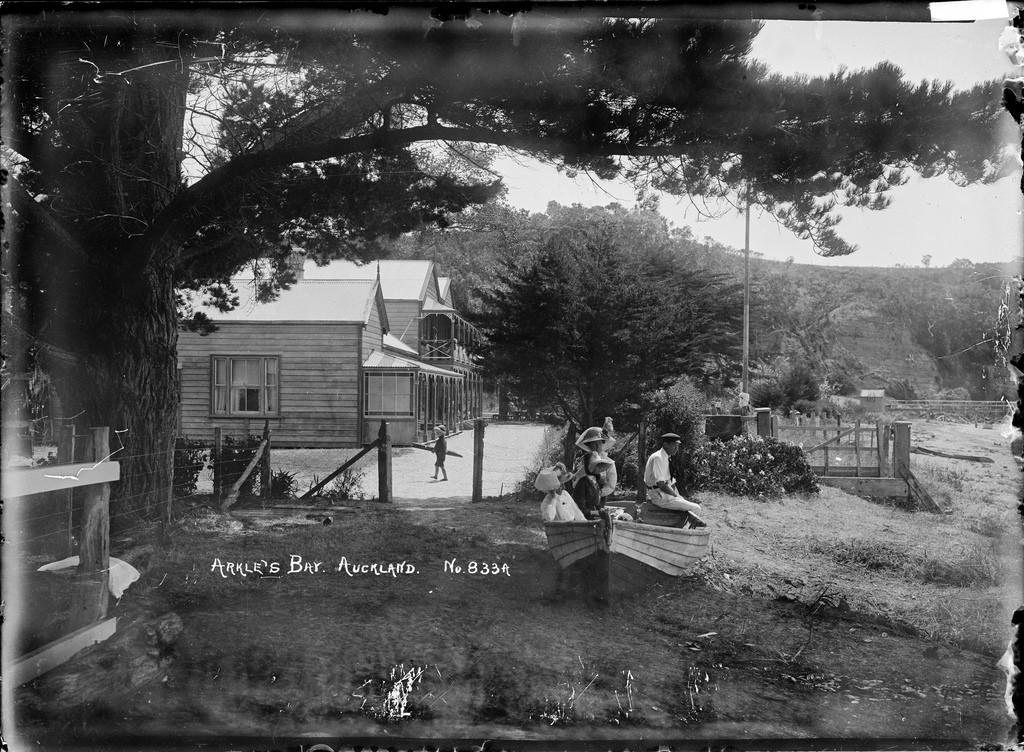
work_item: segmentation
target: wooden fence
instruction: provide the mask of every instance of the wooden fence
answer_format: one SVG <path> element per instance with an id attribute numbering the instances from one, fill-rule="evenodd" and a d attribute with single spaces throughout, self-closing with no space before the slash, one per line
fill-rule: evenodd
<path id="1" fill-rule="evenodd" d="M 109 576 L 109 511 L 110 485 L 120 479 L 120 464 L 109 459 L 109 428 L 92 428 L 89 435 L 91 462 L 46 466 L 28 469 L 9 468 L 4 471 L 2 496 L 5 503 L 5 528 L 8 533 L 7 545 L 15 562 L 21 562 L 24 542 L 10 532 L 17 532 L 30 517 L 33 499 L 43 494 L 57 493 L 68 498 L 68 518 L 70 522 L 70 493 L 82 488 L 83 497 L 77 570 L 68 633 L 63 637 L 23 656 L 18 656 L 5 666 L 4 686 L 17 686 L 65 662 L 82 649 L 110 637 L 115 631 L 116 619 L 107 619 Z M 9 591 L 12 599 L 27 597 L 22 586 Z M 11 602 L 10 610 L 17 615 L 17 603 Z"/>
<path id="2" fill-rule="evenodd" d="M 934 400 L 895 400 L 888 403 L 887 410 L 891 412 L 902 412 L 915 414 L 938 415 L 943 414 L 960 416 L 977 421 L 997 421 L 1007 414 L 1009 407 L 1005 401 Z"/>
<path id="3" fill-rule="evenodd" d="M 910 468 L 911 438 L 911 423 L 906 421 L 887 422 L 879 420 L 871 424 L 863 424 L 859 421 L 849 424 L 833 423 L 819 418 L 788 420 L 772 414 L 770 408 L 757 408 L 754 416 L 743 416 L 739 422 L 742 432 L 774 437 L 802 448 L 813 470 L 823 484 L 838 487 L 852 494 L 871 497 L 905 498 L 932 512 L 944 512 L 918 481 Z M 723 416 L 708 416 L 709 423 Z"/>
<path id="4" fill-rule="evenodd" d="M 843 477 L 888 477 L 892 466 L 890 437 L 892 432 L 892 424 L 879 420 L 873 423 L 863 424 L 859 421 L 845 425 L 806 425 L 776 420 L 773 433 L 779 439 L 798 446 L 803 450 L 813 471 L 820 476 Z"/>

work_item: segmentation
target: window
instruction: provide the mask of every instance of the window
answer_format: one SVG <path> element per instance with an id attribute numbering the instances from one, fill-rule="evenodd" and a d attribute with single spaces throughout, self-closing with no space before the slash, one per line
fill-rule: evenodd
<path id="1" fill-rule="evenodd" d="M 278 357 L 226 357 L 214 356 L 213 361 L 213 413 L 217 415 L 261 415 L 276 414 L 278 410 Z"/>
<path id="2" fill-rule="evenodd" d="M 366 372 L 364 379 L 365 386 L 364 395 L 364 415 L 413 416 L 413 373 Z"/>

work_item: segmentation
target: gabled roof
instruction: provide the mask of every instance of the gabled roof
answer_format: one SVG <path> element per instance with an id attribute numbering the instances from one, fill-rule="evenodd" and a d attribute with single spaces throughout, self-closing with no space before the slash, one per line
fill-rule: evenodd
<path id="1" fill-rule="evenodd" d="M 437 277 L 439 293 L 439 299 L 444 302 L 450 305 L 453 303 L 450 293 L 451 291 L 451 277 Z"/>
<path id="2" fill-rule="evenodd" d="M 362 265 L 346 260 L 334 260 L 323 266 L 318 266 L 312 261 L 306 260 L 303 270 L 304 280 L 369 280 L 376 279 L 379 265 L 382 291 L 386 300 L 424 300 L 432 284 L 436 284 L 433 262 L 422 260 L 387 260 L 373 261 Z"/>
<path id="3" fill-rule="evenodd" d="M 433 299 L 429 298 L 424 302 L 422 309 L 424 313 L 458 313 L 444 302 L 439 302 Z"/>
<path id="4" fill-rule="evenodd" d="M 370 280 L 303 280 L 292 285 L 290 289 L 282 290 L 276 300 L 265 303 L 255 303 L 253 286 L 248 282 L 240 279 L 235 282 L 239 295 L 239 306 L 225 314 L 213 308 L 202 309 L 213 321 L 222 322 L 258 321 L 263 322 L 288 322 L 313 321 L 366 324 L 379 297 L 379 288 L 375 277 Z M 386 312 L 381 304 L 381 324 L 388 329 Z"/>
<path id="5" fill-rule="evenodd" d="M 383 337 L 383 344 L 384 348 L 394 350 L 400 353 L 410 355 L 414 357 L 419 357 L 416 349 L 406 344 L 399 338 L 389 333 L 385 333 Z"/>
<path id="6" fill-rule="evenodd" d="M 374 351 L 364 360 L 363 368 L 386 369 L 408 371 L 420 371 L 425 373 L 461 379 L 465 378 L 463 374 L 409 359 L 393 354 Z"/>

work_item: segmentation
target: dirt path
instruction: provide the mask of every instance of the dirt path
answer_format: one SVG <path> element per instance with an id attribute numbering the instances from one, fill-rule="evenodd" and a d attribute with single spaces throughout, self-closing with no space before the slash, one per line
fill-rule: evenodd
<path id="1" fill-rule="evenodd" d="M 462 457 L 447 456 L 445 465 L 450 479 L 446 482 L 433 480 L 435 456 L 432 452 L 409 448 L 400 448 L 395 452 L 392 469 L 394 503 L 406 506 L 435 505 L 446 500 L 455 503 L 468 503 L 472 497 L 473 449 L 473 430 L 467 430 L 449 437 L 448 448 Z M 495 497 L 510 493 L 531 469 L 542 444 L 546 427 L 541 424 L 496 423 L 486 426 L 484 436 L 484 458 L 482 492 L 483 497 Z M 377 487 L 377 467 L 374 461 L 367 469 L 362 485 L 367 496 L 375 496 Z"/>

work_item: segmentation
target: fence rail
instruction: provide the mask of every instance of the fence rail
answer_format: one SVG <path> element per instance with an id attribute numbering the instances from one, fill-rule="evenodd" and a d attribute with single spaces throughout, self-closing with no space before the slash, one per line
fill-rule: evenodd
<path id="1" fill-rule="evenodd" d="M 900 411 L 953 412 L 962 414 L 1001 415 L 1006 413 L 1010 406 L 1004 401 L 937 400 L 896 400 L 889 403 L 889 410 Z"/>

